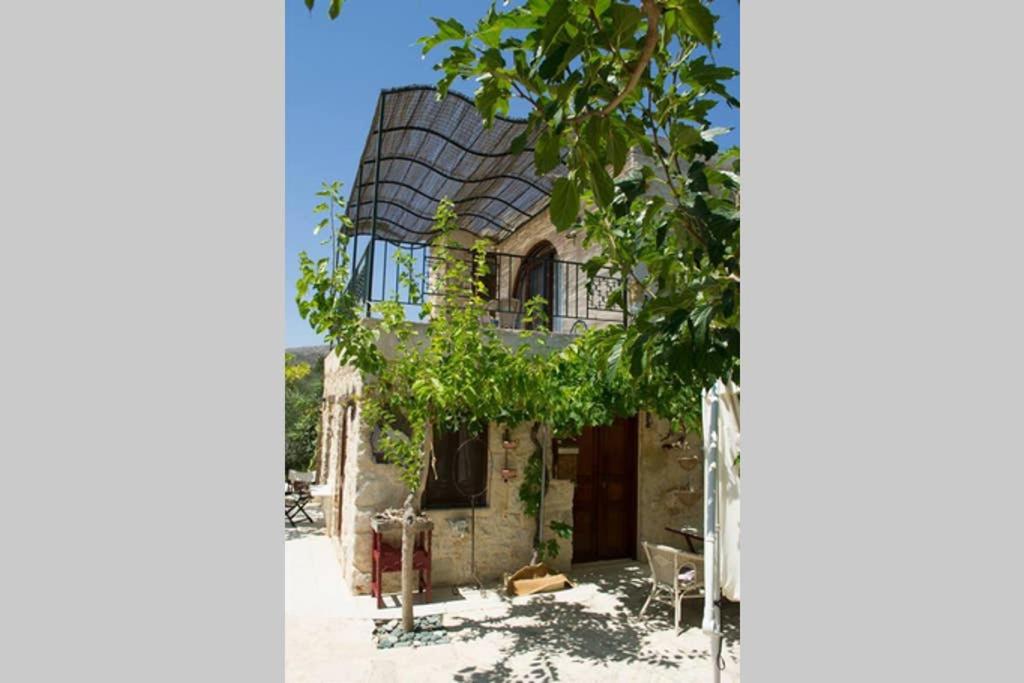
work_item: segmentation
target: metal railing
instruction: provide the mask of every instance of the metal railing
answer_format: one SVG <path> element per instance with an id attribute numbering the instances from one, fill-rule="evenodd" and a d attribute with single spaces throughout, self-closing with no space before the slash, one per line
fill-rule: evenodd
<path id="1" fill-rule="evenodd" d="M 488 272 L 480 277 L 488 294 L 486 322 L 508 329 L 521 329 L 531 324 L 525 317 L 526 301 L 538 295 L 547 302 L 542 311 L 545 326 L 556 332 L 576 333 L 591 327 L 626 323 L 625 301 L 614 301 L 613 294 L 621 289 L 621 280 L 603 268 L 589 278 L 582 263 L 557 259 L 553 255 L 529 256 L 490 251 L 487 255 Z M 436 278 L 431 275 L 439 259 L 432 255 L 428 244 L 379 239 L 363 239 L 364 246 L 353 270 L 347 289 L 368 303 L 387 300 L 414 307 L 418 306 L 401 278 L 402 269 L 394 258 L 399 251 L 406 253 L 412 262 L 412 278 L 425 298 L 440 295 L 434 288 Z M 472 254 L 468 249 L 452 248 L 457 257 L 472 261 Z"/>

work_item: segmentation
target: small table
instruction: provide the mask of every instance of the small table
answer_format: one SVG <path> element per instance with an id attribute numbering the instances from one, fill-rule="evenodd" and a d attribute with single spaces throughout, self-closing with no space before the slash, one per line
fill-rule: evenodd
<path id="1" fill-rule="evenodd" d="M 401 521 L 371 518 L 372 542 L 372 565 L 371 594 L 376 598 L 378 610 L 384 607 L 382 592 L 383 572 L 401 572 L 401 549 L 383 541 L 384 531 L 402 530 Z M 432 561 L 432 536 L 433 522 L 425 518 L 421 518 L 413 524 L 414 541 L 413 568 L 418 574 L 418 589 L 420 593 L 426 592 L 425 602 L 430 603 L 432 595 L 431 566 Z"/>
<path id="2" fill-rule="evenodd" d="M 704 538 L 700 535 L 695 533 L 696 529 L 665 527 L 665 530 L 682 536 L 686 539 L 687 545 L 690 552 L 697 554 L 702 554 L 702 549 L 698 550 L 693 543 L 695 541 L 704 542 Z"/>

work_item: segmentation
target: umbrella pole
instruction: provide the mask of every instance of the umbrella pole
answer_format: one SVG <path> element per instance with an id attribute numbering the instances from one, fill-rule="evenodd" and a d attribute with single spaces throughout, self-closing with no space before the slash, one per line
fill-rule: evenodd
<path id="1" fill-rule="evenodd" d="M 702 630 L 711 637 L 711 659 L 714 683 L 720 683 L 720 670 L 719 666 L 721 647 L 720 611 L 718 605 L 720 589 L 719 582 L 719 551 L 717 543 L 718 515 L 718 472 L 719 458 L 718 439 L 719 393 L 717 383 L 709 392 L 710 399 L 709 418 L 705 423 L 705 512 L 704 516 L 705 530 L 704 555 L 705 561 L 705 603 Z"/>
<path id="2" fill-rule="evenodd" d="M 719 664 L 721 660 L 722 637 L 720 633 L 711 634 L 711 657 L 713 669 L 713 683 L 720 683 L 721 668 Z M 719 608 L 715 605 L 714 610 L 716 623 L 720 621 L 720 617 Z"/>

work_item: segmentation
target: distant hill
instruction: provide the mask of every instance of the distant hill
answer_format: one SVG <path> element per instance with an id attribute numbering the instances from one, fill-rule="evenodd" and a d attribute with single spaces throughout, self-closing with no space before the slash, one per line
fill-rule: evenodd
<path id="1" fill-rule="evenodd" d="M 317 346 L 295 347 L 286 349 L 285 353 L 294 357 L 287 364 L 307 363 L 311 369 L 311 373 L 297 384 L 294 388 L 309 396 L 316 396 L 318 400 L 322 392 L 323 372 L 323 360 L 329 351 L 329 346 Z"/>
<path id="2" fill-rule="evenodd" d="M 304 362 L 309 364 L 315 373 L 322 373 L 323 360 L 329 351 L 329 347 L 325 345 L 309 346 L 287 348 L 284 353 L 294 355 L 294 362 Z"/>

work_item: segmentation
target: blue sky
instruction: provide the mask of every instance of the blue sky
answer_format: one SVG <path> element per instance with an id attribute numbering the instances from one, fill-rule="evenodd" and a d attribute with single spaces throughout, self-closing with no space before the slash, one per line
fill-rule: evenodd
<path id="1" fill-rule="evenodd" d="M 441 48 L 422 60 L 415 39 L 433 31 L 431 16 L 454 17 L 469 25 L 485 13 L 489 4 L 480 0 L 347 0 L 338 20 L 330 21 L 326 15 L 326 2 L 320 1 L 311 16 L 301 0 L 286 0 L 285 97 L 286 113 L 286 281 L 286 347 L 322 344 L 299 316 L 293 299 L 299 252 L 305 250 L 315 257 L 326 253 L 317 236 L 312 235 L 314 195 L 323 180 L 342 180 L 347 197 L 371 120 L 379 90 L 409 84 L 432 84 L 438 80 L 432 64 L 444 54 Z M 717 63 L 739 67 L 739 3 L 734 0 L 716 0 L 711 9 L 720 16 L 719 29 L 723 36 L 723 48 L 715 53 Z M 719 140 L 725 145 L 738 144 L 739 113 L 719 105 L 717 124 L 737 130 Z M 473 83 L 456 82 L 453 89 L 472 95 Z M 739 97 L 738 84 L 733 84 L 733 92 Z"/>

